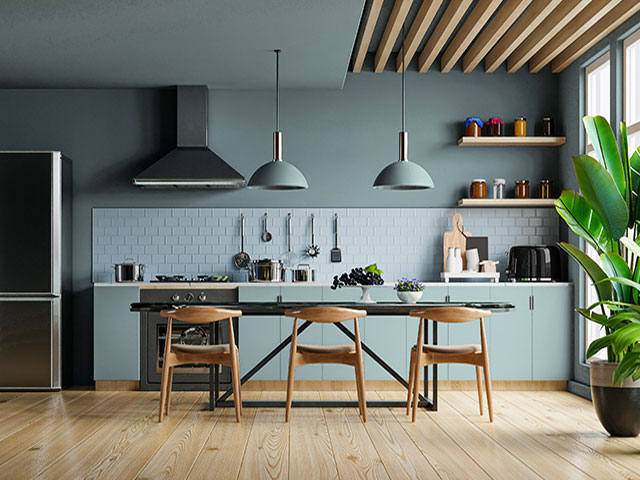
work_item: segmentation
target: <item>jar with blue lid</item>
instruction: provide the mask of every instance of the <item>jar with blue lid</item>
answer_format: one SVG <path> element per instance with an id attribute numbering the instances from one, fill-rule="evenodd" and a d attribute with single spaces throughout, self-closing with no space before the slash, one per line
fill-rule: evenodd
<path id="1" fill-rule="evenodd" d="M 464 123 L 466 128 L 465 133 L 466 136 L 475 137 L 480 137 L 482 131 L 483 123 L 479 117 L 468 117 Z"/>

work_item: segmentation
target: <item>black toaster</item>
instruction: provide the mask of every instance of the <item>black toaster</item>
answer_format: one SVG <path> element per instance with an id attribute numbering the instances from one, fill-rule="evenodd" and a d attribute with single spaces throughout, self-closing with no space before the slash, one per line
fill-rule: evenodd
<path id="1" fill-rule="evenodd" d="M 559 248 L 557 246 L 539 245 L 537 246 L 514 246 L 510 248 L 508 255 L 508 261 L 505 273 L 509 281 L 520 282 L 533 281 L 531 282 L 546 281 L 560 281 L 562 276 L 561 267 L 561 257 Z"/>

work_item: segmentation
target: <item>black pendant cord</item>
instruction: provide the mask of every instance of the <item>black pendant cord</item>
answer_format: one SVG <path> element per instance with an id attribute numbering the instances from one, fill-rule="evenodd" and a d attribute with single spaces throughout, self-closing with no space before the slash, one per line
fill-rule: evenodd
<path id="1" fill-rule="evenodd" d="M 405 26 L 403 22 L 402 31 L 402 131 L 405 132 Z"/>
<path id="2" fill-rule="evenodd" d="M 275 98 L 276 102 L 276 131 L 279 131 L 279 61 L 280 49 L 273 50 L 276 54 L 276 94 Z"/>

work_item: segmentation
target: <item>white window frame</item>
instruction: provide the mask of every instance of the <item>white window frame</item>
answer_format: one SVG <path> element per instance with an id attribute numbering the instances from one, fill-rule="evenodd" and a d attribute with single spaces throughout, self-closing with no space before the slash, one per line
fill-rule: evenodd
<path id="1" fill-rule="evenodd" d="M 628 74 L 627 59 L 627 49 L 631 46 L 639 42 L 640 42 L 640 29 L 638 31 L 626 38 L 623 42 L 623 48 L 622 52 L 623 62 L 623 121 L 627 122 L 627 113 L 628 108 L 627 99 Z M 627 132 L 629 136 L 640 132 L 640 118 L 635 123 L 627 124 Z"/>
<path id="2" fill-rule="evenodd" d="M 585 83 L 584 100 L 584 110 L 586 115 L 588 111 L 589 99 L 589 75 L 608 62 L 611 69 L 610 56 L 610 52 L 607 51 L 588 65 L 585 69 L 584 74 Z M 586 352 L 588 346 L 591 341 L 596 338 L 596 331 L 599 331 L 600 327 L 591 321 L 584 319 L 585 324 L 584 347 L 584 352 Z M 585 308 L 598 300 L 593 298 L 594 289 L 591 280 L 585 272 L 584 292 Z M 593 154 L 595 150 L 588 137 L 585 130 L 585 154 Z M 593 258 L 596 257 L 596 252 L 590 245 L 585 243 L 585 252 Z M 611 119 L 611 110 L 609 106 L 607 118 Z M 607 358 L 605 352 L 600 352 L 599 356 L 605 355 L 603 358 Z M 609 95 L 611 95 L 612 89 L 611 83 L 609 86 Z M 585 358 L 585 361 L 589 360 Z"/>

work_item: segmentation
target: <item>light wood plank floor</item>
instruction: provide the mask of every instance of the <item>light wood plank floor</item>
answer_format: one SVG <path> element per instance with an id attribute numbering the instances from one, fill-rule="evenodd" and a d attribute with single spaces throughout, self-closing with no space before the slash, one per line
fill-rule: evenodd
<path id="1" fill-rule="evenodd" d="M 226 479 L 290 478 L 295 479 L 417 478 L 422 479 L 634 479 L 640 480 L 640 438 L 628 439 L 609 438 L 598 422 L 590 402 L 565 392 L 495 392 L 495 423 L 479 415 L 475 392 L 442 391 L 439 412 L 420 411 L 417 423 L 411 423 L 403 409 L 369 408 L 369 422 L 363 425 L 355 408 L 293 409 L 291 423 L 284 424 L 284 409 L 245 409 L 242 424 L 236 424 L 233 409 L 205 411 L 207 396 L 200 392 L 174 392 L 171 415 L 161 424 L 157 424 L 158 392 L 103 392 L 70 390 L 59 393 L 0 393 L 0 479 Z M 355 392 L 304 391 L 293 394 L 298 399 L 354 399 Z M 246 392 L 245 399 L 284 399 L 284 392 Z M 367 392 L 369 399 L 400 399 L 406 395 L 400 391 Z"/>

